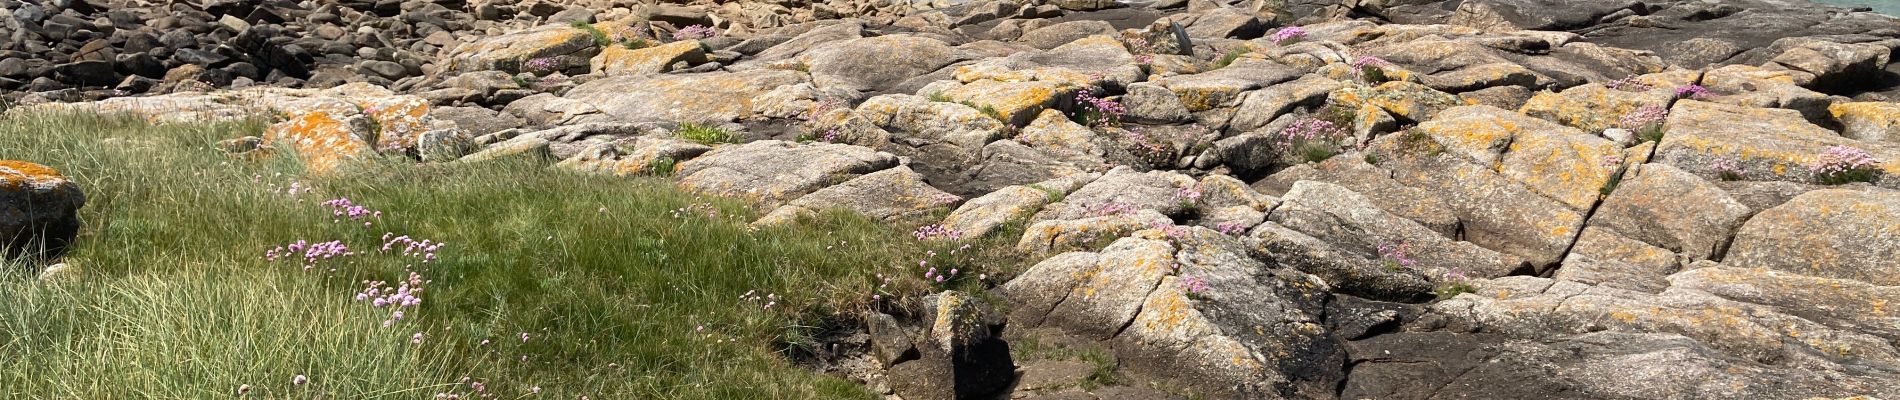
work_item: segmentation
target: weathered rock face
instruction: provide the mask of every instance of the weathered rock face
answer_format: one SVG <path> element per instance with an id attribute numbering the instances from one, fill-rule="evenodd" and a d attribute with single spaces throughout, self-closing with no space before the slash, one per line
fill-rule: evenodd
<path id="1" fill-rule="evenodd" d="M 904 166 L 892 168 L 867 174 L 798 198 L 762 217 L 757 224 L 775 224 L 788 223 L 801 216 L 813 216 L 823 211 L 835 209 L 849 210 L 879 220 L 897 224 L 913 224 L 925 221 L 931 213 L 948 209 L 961 201 L 960 197 L 937 189 L 925 183 L 923 176 Z"/>
<path id="2" fill-rule="evenodd" d="M 1666 133 L 1656 152 L 1656 161 L 1711 178 L 1721 178 L 1714 168 L 1717 162 L 1730 162 L 1741 170 L 1732 173 L 1745 180 L 1814 182 L 1808 166 L 1830 146 L 1850 146 L 1868 151 L 1884 163 L 1878 165 L 1887 175 L 1900 174 L 1900 154 L 1881 145 L 1848 139 L 1809 123 L 1796 111 L 1736 106 L 1685 100 L 1674 106 L 1664 127 Z M 1900 186 L 1900 180 L 1882 179 L 1877 184 L 1888 187 Z"/>
<path id="3" fill-rule="evenodd" d="M 707 55 L 702 44 L 694 40 L 683 40 L 649 48 L 631 49 L 620 46 L 608 46 L 590 60 L 589 68 L 592 73 L 610 75 L 646 75 L 672 71 L 676 63 L 685 63 L 690 66 L 707 62 Z"/>
<path id="4" fill-rule="evenodd" d="M 1271 268 L 1249 258 L 1236 240 L 1201 227 L 1143 231 L 1140 236 L 1121 239 L 1099 253 L 1066 253 L 1048 259 L 1001 287 L 1000 291 L 1021 305 L 1009 316 L 1013 326 L 1056 329 L 1110 343 L 1128 369 L 1179 381 L 1201 390 L 1232 395 L 1280 397 L 1330 397 L 1341 375 L 1333 368 L 1343 362 L 1339 344 L 1328 336 L 1319 318 L 1327 298 L 1323 285 L 1303 273 Z"/>
<path id="5" fill-rule="evenodd" d="M 610 119 L 627 122 L 724 122 L 750 117 L 754 114 L 751 104 L 753 98 L 774 88 L 803 81 L 803 75 L 795 71 L 761 69 L 742 72 L 717 72 L 692 74 L 633 76 L 602 78 L 580 85 L 567 92 L 565 98 L 578 101 L 591 106 Z"/>
<path id="6" fill-rule="evenodd" d="M 1737 231 L 1725 263 L 1744 268 L 1766 268 L 1813 276 L 1855 280 L 1880 285 L 1900 285 L 1900 274 L 1892 260 L 1900 251 L 1900 227 L 1894 220 L 1900 210 L 1900 192 L 1881 190 L 1858 191 L 1833 189 L 1808 192 L 1754 216 Z"/>
<path id="7" fill-rule="evenodd" d="M 893 35 L 833 42 L 818 46 L 800 56 L 808 66 L 814 83 L 822 87 L 839 86 L 861 91 L 876 92 L 887 90 L 906 80 L 932 72 L 957 60 L 955 50 L 940 40 L 914 36 Z"/>
<path id="8" fill-rule="evenodd" d="M 77 212 L 85 203 L 85 197 L 76 183 L 50 167 L 23 161 L 0 160 L 0 260 L 26 259 L 32 261 L 55 259 L 62 255 L 65 249 L 76 237 L 80 228 Z"/>
<path id="9" fill-rule="evenodd" d="M 1340 186 L 1320 182 L 1306 181 L 1294 184 L 1292 189 L 1283 197 L 1284 203 L 1273 210 L 1269 220 L 1331 244 L 1344 252 L 1354 253 L 1367 260 L 1369 265 L 1357 269 L 1386 274 L 1416 275 L 1436 282 L 1448 274 L 1490 278 L 1504 276 L 1524 268 L 1524 261 L 1518 257 L 1504 255 L 1469 243 L 1450 240 L 1414 222 L 1377 208 L 1370 200 Z M 1431 249 L 1406 256 L 1416 265 L 1399 265 L 1397 259 L 1387 260 L 1393 265 L 1380 265 L 1381 248 Z M 1364 279 L 1338 273 L 1321 273 L 1308 270 L 1331 281 L 1348 282 Z M 1390 298 L 1397 293 L 1374 296 L 1358 293 L 1350 293 L 1373 298 Z M 1282 264 L 1295 264 L 1299 260 L 1282 260 Z M 1406 295 L 1419 297 L 1423 291 Z"/>
<path id="10" fill-rule="evenodd" d="M 780 141 L 759 141 L 743 144 L 726 146 L 678 165 L 676 181 L 684 188 L 700 193 L 749 199 L 767 208 L 775 208 L 807 194 L 832 185 L 847 182 L 856 177 L 897 166 L 896 156 L 862 147 L 832 144 L 798 144 Z"/>
<path id="11" fill-rule="evenodd" d="M 586 61 L 602 50 L 588 31 L 564 25 L 547 25 L 539 28 L 492 37 L 458 46 L 448 54 L 448 71 L 459 73 L 492 70 L 500 70 L 512 73 L 524 71 L 524 64 L 533 59 L 546 59 L 552 62 L 550 70 L 564 70 L 577 66 L 585 65 Z"/>
<path id="12" fill-rule="evenodd" d="M 1690 173 L 1662 164 L 1646 164 L 1626 175 L 1616 190 L 1598 208 L 1588 224 L 1593 227 L 1604 227 L 1627 237 L 1683 255 L 1689 261 L 1712 259 L 1722 254 L 1726 247 L 1726 240 L 1751 213 L 1749 209 L 1712 184 Z"/>

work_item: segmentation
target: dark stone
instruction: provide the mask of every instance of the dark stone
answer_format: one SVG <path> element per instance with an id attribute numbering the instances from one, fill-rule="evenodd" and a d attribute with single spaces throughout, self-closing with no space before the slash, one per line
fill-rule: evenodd
<path id="1" fill-rule="evenodd" d="M 116 84 L 121 78 L 115 71 L 112 62 L 100 60 L 89 60 L 57 65 L 53 69 L 64 81 L 81 85 L 96 86 L 104 86 Z"/>
<path id="2" fill-rule="evenodd" d="M 161 78 L 167 70 L 164 64 L 157 57 L 144 53 L 120 54 L 116 59 L 117 69 L 120 73 L 142 76 L 152 78 Z"/>
<path id="3" fill-rule="evenodd" d="M 295 54 L 285 49 L 285 47 L 272 41 L 279 33 L 276 29 L 268 27 L 255 27 L 242 32 L 229 42 L 231 46 L 250 56 L 259 66 L 282 71 L 291 77 L 304 78 L 310 76 L 310 70 Z"/>
<path id="4" fill-rule="evenodd" d="M 9 57 L 0 60 L 0 77 L 9 77 L 16 78 L 29 76 L 29 67 L 28 62 L 21 58 Z"/>
<path id="5" fill-rule="evenodd" d="M 113 88 L 120 95 L 131 94 L 144 93 L 162 83 L 162 81 L 137 75 L 133 75 L 127 77 Z"/>
<path id="6" fill-rule="evenodd" d="M 174 54 L 172 58 L 180 63 L 205 66 L 214 68 L 223 66 L 233 59 L 214 51 L 209 51 L 186 48 L 177 50 Z"/>

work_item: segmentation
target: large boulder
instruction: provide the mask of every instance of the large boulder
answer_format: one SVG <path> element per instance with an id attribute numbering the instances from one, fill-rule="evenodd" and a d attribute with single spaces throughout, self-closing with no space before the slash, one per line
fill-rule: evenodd
<path id="1" fill-rule="evenodd" d="M 1742 268 L 1764 268 L 1821 277 L 1858 280 L 1878 285 L 1900 285 L 1900 265 L 1893 262 L 1900 252 L 1900 204 L 1900 192 L 1885 190 L 1854 190 L 1828 189 L 1808 192 L 1751 217 L 1737 232 L 1724 263 Z"/>
<path id="2" fill-rule="evenodd" d="M 1832 104 L 1828 109 L 1835 122 L 1842 126 L 1842 136 L 1864 141 L 1900 144 L 1900 103 L 1882 102 L 1845 102 Z"/>
<path id="3" fill-rule="evenodd" d="M 1605 160 L 1621 160 L 1622 148 L 1614 143 L 1568 127 L 1489 106 L 1467 106 L 1445 110 L 1436 118 L 1415 128 L 1413 134 L 1423 134 L 1445 146 L 1447 150 L 1479 165 L 1492 166 L 1499 173 L 1540 194 L 1559 201 L 1575 211 L 1588 210 L 1599 197 L 1602 190 L 1611 180 L 1620 163 L 1610 163 Z"/>
<path id="4" fill-rule="evenodd" d="M 899 166 L 858 177 L 837 185 L 819 190 L 793 200 L 760 218 L 758 224 L 783 224 L 792 222 L 802 216 L 815 216 L 826 210 L 844 210 L 858 213 L 877 220 L 895 224 L 914 224 L 925 222 L 933 213 L 944 211 L 961 201 L 960 197 L 937 189 L 925 182 L 923 176 L 905 166 Z"/>
<path id="5" fill-rule="evenodd" d="M 807 194 L 829 186 L 849 181 L 856 177 L 897 166 L 896 156 L 862 147 L 836 144 L 801 144 L 769 140 L 721 147 L 701 156 L 679 164 L 676 173 L 677 182 L 688 190 L 704 194 L 742 198 L 754 201 L 764 208 L 776 208 Z"/>
<path id="6" fill-rule="evenodd" d="M 512 73 L 521 72 L 529 60 L 546 59 L 557 61 L 550 69 L 561 70 L 586 65 L 588 59 L 600 51 L 598 44 L 590 32 L 563 24 L 545 26 L 486 38 L 459 45 L 447 53 L 447 70 L 452 73 L 463 73 L 490 70 L 499 70 Z M 597 29 L 609 29 L 613 27 L 597 27 Z"/>
<path id="7" fill-rule="evenodd" d="M 85 197 L 76 183 L 53 168 L 29 162 L 12 160 L 0 160 L 0 260 L 28 259 L 39 260 L 58 258 L 76 237 L 80 228 L 77 212 L 85 203 Z"/>
<path id="8" fill-rule="evenodd" d="M 1381 210 L 1369 199 L 1340 186 L 1321 182 L 1306 181 L 1295 183 L 1282 199 L 1282 205 L 1272 211 L 1269 220 L 1374 260 L 1381 258 L 1383 249 L 1406 248 L 1404 256 L 1415 265 L 1388 265 L 1388 273 L 1420 274 L 1436 281 L 1449 274 L 1486 278 L 1505 276 L 1525 268 L 1522 258 L 1502 254 L 1465 242 L 1453 241 L 1415 222 Z"/>
<path id="9" fill-rule="evenodd" d="M 1269 266 L 1249 258 L 1243 246 L 1235 239 L 1204 228 L 1151 229 L 1115 242 L 1100 252 L 1065 253 L 1045 260 L 999 288 L 1001 293 L 1018 304 L 1010 314 L 1011 328 L 1052 329 L 1110 344 L 1124 370 L 1170 379 L 1194 389 L 1223 396 L 1261 396 L 1271 398 L 1331 398 L 1343 374 L 1343 351 L 1322 320 L 1328 297 L 1323 283 L 1303 273 Z"/>
<path id="10" fill-rule="evenodd" d="M 1878 166 L 1888 177 L 1900 172 L 1900 152 L 1881 144 L 1848 139 L 1811 123 L 1796 111 L 1747 107 L 1689 100 L 1682 100 L 1673 107 L 1664 128 L 1666 133 L 1656 150 L 1654 162 L 1663 163 L 1710 178 L 1722 177 L 1714 167 L 1719 162 L 1731 163 L 1741 169 L 1737 174 L 1742 180 L 1781 181 L 1802 183 L 1815 181 L 1807 167 L 1830 146 L 1848 146 L 1866 150 L 1883 163 Z M 1887 187 L 1900 187 L 1900 179 L 1880 179 L 1876 184 Z"/>
<path id="11" fill-rule="evenodd" d="M 612 119 L 629 122 L 725 122 L 753 116 L 752 99 L 779 86 L 803 82 L 804 75 L 795 71 L 761 69 L 752 71 L 605 77 L 582 84 L 566 92 L 565 98 L 582 102 L 598 109 Z"/>
<path id="12" fill-rule="evenodd" d="M 704 63 L 709 60 L 702 44 L 694 40 L 683 40 L 657 46 L 637 49 L 630 49 L 620 46 L 610 46 L 592 58 L 589 67 L 591 73 L 607 75 L 647 75 L 672 71 L 677 63 L 692 65 Z"/>
<path id="13" fill-rule="evenodd" d="M 839 86 L 867 92 L 878 92 L 888 90 L 909 79 L 929 73 L 958 60 L 956 50 L 940 40 L 920 36 L 891 35 L 847 40 L 820 45 L 799 56 L 808 67 L 814 83 L 821 87 Z"/>
<path id="14" fill-rule="evenodd" d="M 1713 184 L 1695 175 L 1664 164 L 1645 164 L 1627 174 L 1617 188 L 1596 210 L 1588 225 L 1610 229 L 1624 236 L 1679 253 L 1689 261 L 1718 258 L 1726 249 L 1728 238 L 1751 213 L 1750 209 Z"/>

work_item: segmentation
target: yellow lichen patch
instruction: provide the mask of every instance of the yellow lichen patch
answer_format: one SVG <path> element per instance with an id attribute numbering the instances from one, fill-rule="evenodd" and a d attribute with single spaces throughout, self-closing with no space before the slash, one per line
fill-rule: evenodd
<path id="1" fill-rule="evenodd" d="M 15 160 L 0 160 L 0 191 L 17 191 L 23 188 L 53 185 L 64 182 L 65 178 L 56 169 L 35 163 Z"/>
<path id="2" fill-rule="evenodd" d="M 363 114 L 375 122 L 374 128 L 377 132 L 376 148 L 414 148 L 420 135 L 430 130 L 429 124 L 431 108 L 426 100 L 410 97 L 378 99 L 364 102 L 360 105 L 364 108 Z"/>
<path id="3" fill-rule="evenodd" d="M 629 49 L 619 46 L 610 46 L 592 59 L 590 68 L 593 73 L 603 73 L 607 75 L 639 75 L 668 72 L 673 64 L 683 61 L 694 64 L 706 62 L 706 56 L 701 44 L 694 40 L 684 40 L 653 47 L 638 49 Z"/>
<path id="4" fill-rule="evenodd" d="M 265 140 L 278 146 L 288 148 L 296 153 L 305 163 L 307 169 L 315 174 L 333 171 L 346 161 L 354 159 L 370 150 L 369 146 L 357 137 L 357 132 L 348 123 L 333 116 L 329 113 L 319 111 L 301 115 L 271 126 L 266 132 Z"/>
<path id="5" fill-rule="evenodd" d="M 1051 82 L 1009 82 L 987 80 L 974 82 L 942 93 L 957 102 L 967 102 L 979 108 L 987 108 L 993 110 L 1007 123 L 1015 123 L 1026 122 L 1047 107 L 1054 105 L 1059 94 L 1067 92 L 1067 86 Z"/>

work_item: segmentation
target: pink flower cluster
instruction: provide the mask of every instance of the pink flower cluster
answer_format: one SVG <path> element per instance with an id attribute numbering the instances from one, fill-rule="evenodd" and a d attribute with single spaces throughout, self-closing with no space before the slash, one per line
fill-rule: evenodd
<path id="1" fill-rule="evenodd" d="M 1732 180 L 1741 178 L 1745 172 L 1738 160 L 1724 157 L 1713 160 L 1710 165 L 1710 169 L 1723 179 Z"/>
<path id="2" fill-rule="evenodd" d="M 1243 223 L 1231 221 L 1216 224 L 1216 231 L 1232 236 L 1236 236 L 1244 233 L 1247 228 Z"/>
<path id="3" fill-rule="evenodd" d="M 1654 89 L 1654 87 L 1638 80 L 1638 76 L 1634 75 L 1630 75 L 1623 78 L 1607 83 L 1605 86 L 1611 89 L 1616 90 L 1630 92 L 1643 92 Z"/>
<path id="4" fill-rule="evenodd" d="M 1096 122 L 1104 122 L 1119 121 L 1119 117 L 1125 113 L 1126 109 L 1122 104 L 1117 101 L 1094 96 L 1091 90 L 1085 88 L 1078 91 L 1075 97 L 1076 103 L 1080 105 L 1085 105 L 1102 114 L 1102 121 Z"/>
<path id="5" fill-rule="evenodd" d="M 1416 261 L 1408 257 L 1406 254 L 1410 246 L 1406 244 L 1393 245 L 1385 244 L 1378 247 L 1378 251 L 1381 256 L 1381 260 L 1387 263 L 1390 267 L 1410 269 L 1415 267 Z"/>
<path id="6" fill-rule="evenodd" d="M 1705 99 L 1713 94 L 1705 87 L 1697 84 L 1691 84 L 1685 86 L 1679 87 L 1674 90 L 1675 96 L 1680 99 L 1685 98 L 1698 100 Z"/>
<path id="7" fill-rule="evenodd" d="M 384 233 L 383 238 L 384 242 L 381 251 L 388 252 L 394 250 L 397 246 L 401 246 L 401 255 L 408 257 L 420 257 L 423 263 L 428 263 L 437 260 L 436 251 L 446 244 L 425 239 L 418 242 L 407 235 L 392 237 L 393 233 Z"/>
<path id="8" fill-rule="evenodd" d="M 341 257 L 351 256 L 356 254 L 340 241 L 321 242 L 312 244 L 304 240 L 299 241 L 267 250 L 264 256 L 266 261 L 273 262 L 294 257 L 301 257 L 303 262 L 302 267 L 306 271 L 312 269 L 321 262 Z"/>
<path id="9" fill-rule="evenodd" d="M 953 267 L 946 273 L 940 273 L 936 267 L 928 267 L 928 269 L 924 275 L 925 279 L 932 280 L 937 283 L 943 283 L 949 280 L 955 279 L 959 274 L 959 270 Z"/>
<path id="10" fill-rule="evenodd" d="M 1600 162 L 1601 166 L 1605 168 L 1615 168 L 1623 165 L 1624 159 L 1619 155 L 1612 154 L 1604 157 Z"/>
<path id="11" fill-rule="evenodd" d="M 1824 152 L 1817 157 L 1816 161 L 1809 165 L 1810 172 L 1819 177 L 1831 176 L 1850 172 L 1871 170 L 1875 169 L 1880 161 L 1866 151 L 1855 147 L 1837 145 L 1828 147 Z"/>
<path id="12" fill-rule="evenodd" d="M 1392 65 L 1391 63 L 1378 57 L 1370 55 L 1360 55 L 1353 60 L 1350 64 L 1351 67 L 1356 70 L 1362 70 L 1368 67 L 1383 67 Z"/>
<path id="13" fill-rule="evenodd" d="M 920 241 L 943 240 L 957 240 L 962 238 L 963 233 L 959 231 L 940 224 L 933 224 L 920 227 L 913 232 L 913 236 Z"/>
<path id="14" fill-rule="evenodd" d="M 365 288 L 354 296 L 356 301 L 368 301 L 376 308 L 388 308 L 392 310 L 390 316 L 383 322 L 383 326 L 387 327 L 402 320 L 405 316 L 401 309 L 419 306 L 422 301 L 421 297 L 426 283 L 419 274 L 411 271 L 406 279 L 393 288 L 383 281 L 364 281 Z"/>
<path id="15" fill-rule="evenodd" d="M 528 59 L 523 65 L 525 71 L 536 73 L 550 73 L 559 70 L 565 63 L 565 56 L 555 56 L 553 57 L 543 57 Z"/>
<path id="16" fill-rule="evenodd" d="M 1290 42 L 1296 42 L 1308 36 L 1309 32 L 1302 27 L 1296 26 L 1281 28 L 1269 37 L 1277 44 L 1287 44 Z"/>
<path id="17" fill-rule="evenodd" d="M 1093 204 L 1088 207 L 1088 215 L 1094 217 L 1134 214 L 1137 210 L 1134 206 L 1129 204 L 1116 202 L 1107 202 L 1105 203 Z"/>
<path id="18" fill-rule="evenodd" d="M 1296 120 L 1281 131 L 1282 145 L 1290 147 L 1294 144 L 1320 140 L 1332 140 L 1344 135 L 1344 129 L 1329 121 L 1309 117 Z"/>
<path id="19" fill-rule="evenodd" d="M 1185 202 L 1197 202 L 1205 195 L 1198 184 L 1189 186 L 1178 188 L 1175 195 L 1176 199 Z"/>
<path id="20" fill-rule="evenodd" d="M 712 27 L 703 25 L 692 25 L 680 29 L 673 34 L 674 40 L 695 40 L 715 37 L 719 34 L 716 29 Z"/>
<path id="21" fill-rule="evenodd" d="M 1203 279 L 1193 276 L 1184 276 L 1180 276 L 1180 283 L 1190 296 L 1197 296 L 1206 293 L 1210 288 L 1209 284 Z"/>
<path id="22" fill-rule="evenodd" d="M 1641 107 L 1621 116 L 1618 121 L 1620 126 L 1633 131 L 1637 131 L 1655 128 L 1666 120 L 1668 116 L 1668 110 L 1660 106 L 1651 105 Z"/>
<path id="23" fill-rule="evenodd" d="M 341 222 L 346 219 L 353 222 L 357 221 L 361 221 L 365 227 L 371 226 L 372 222 L 367 220 L 374 218 L 380 218 L 384 214 L 380 211 L 375 211 L 353 203 L 348 198 L 335 198 L 337 199 L 328 200 L 320 204 L 332 208 L 333 222 Z"/>
<path id="24" fill-rule="evenodd" d="M 825 134 L 820 137 L 821 141 L 830 143 L 834 143 L 838 142 L 841 137 L 838 129 L 834 128 L 826 131 Z"/>

